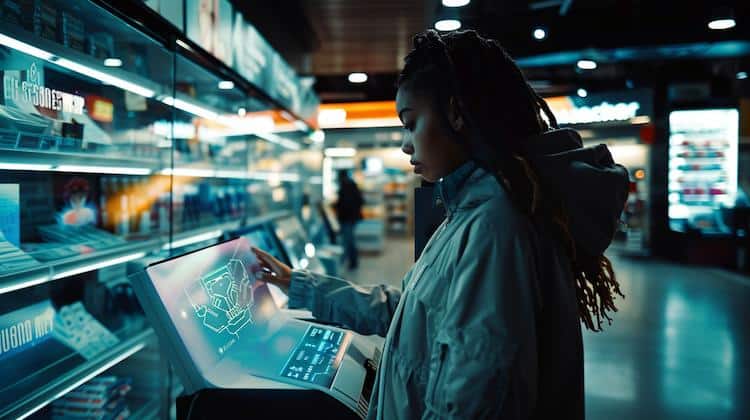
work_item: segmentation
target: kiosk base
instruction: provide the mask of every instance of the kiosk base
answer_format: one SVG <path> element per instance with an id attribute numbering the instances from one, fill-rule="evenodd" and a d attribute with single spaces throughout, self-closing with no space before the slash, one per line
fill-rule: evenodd
<path id="1" fill-rule="evenodd" d="M 332 397 L 322 392 L 315 390 L 224 389 L 204 389 L 193 394 L 178 397 L 176 403 L 176 419 L 181 420 L 239 419 L 295 419 L 316 418 L 356 420 L 362 419 L 350 409 Z"/>

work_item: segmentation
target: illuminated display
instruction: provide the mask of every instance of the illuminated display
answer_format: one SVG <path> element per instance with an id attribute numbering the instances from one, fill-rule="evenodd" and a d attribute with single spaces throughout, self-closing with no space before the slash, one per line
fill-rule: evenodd
<path id="1" fill-rule="evenodd" d="M 244 374 L 303 382 L 329 387 L 351 338 L 351 333 L 317 326 L 293 319 L 278 309 L 266 283 L 255 280 L 260 267 L 247 238 L 240 237 L 229 241 L 150 266 L 147 270 L 149 281 L 154 287 L 175 329 L 195 368 L 206 381 L 217 387 L 234 387 Z"/>
<path id="2" fill-rule="evenodd" d="M 734 207 L 737 194 L 739 115 L 737 109 L 712 109 L 708 110 L 684 110 L 670 112 L 669 168 L 668 211 L 671 229 L 677 231 L 696 229 L 706 233 L 729 233 L 729 228 L 721 216 L 721 209 Z"/>
<path id="3" fill-rule="evenodd" d="M 331 330 L 316 326 L 310 326 L 303 339 L 292 353 L 289 360 L 281 372 L 282 376 L 318 384 L 324 386 L 329 386 L 332 382 L 336 371 L 340 347 L 345 336 L 343 332 Z"/>

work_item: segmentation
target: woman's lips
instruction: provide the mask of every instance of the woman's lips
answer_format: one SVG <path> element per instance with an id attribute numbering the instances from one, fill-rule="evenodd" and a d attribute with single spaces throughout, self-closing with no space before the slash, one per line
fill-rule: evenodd
<path id="1" fill-rule="evenodd" d="M 417 175 L 418 174 L 422 173 L 423 165 L 419 162 L 411 162 L 411 163 L 414 167 L 414 171 Z"/>

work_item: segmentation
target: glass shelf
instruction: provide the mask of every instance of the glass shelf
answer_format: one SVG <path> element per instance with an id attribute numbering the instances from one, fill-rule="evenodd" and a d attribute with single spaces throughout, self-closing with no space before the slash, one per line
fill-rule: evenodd
<path id="1" fill-rule="evenodd" d="M 67 357 L 56 362 L 45 369 L 38 369 L 32 374 L 2 390 L 3 397 L 0 401 L 0 418 L 23 418 L 37 411 L 61 396 L 122 361 L 144 348 L 154 335 L 153 331 L 149 328 L 135 334 L 129 334 L 129 338 L 125 339 L 110 349 L 103 352 L 92 359 L 86 360 L 76 354 L 71 354 Z"/>
<path id="2" fill-rule="evenodd" d="M 0 97 L 0 334 L 19 325 L 18 319 L 41 302 L 48 302 L 51 313 L 79 302 L 119 340 L 99 353 L 85 357 L 58 338 L 45 335 L 32 345 L 0 352 L 0 418 L 50 414 L 40 409 L 84 382 L 116 365 L 120 376 L 134 376 L 143 369 L 133 360 L 152 351 L 140 351 L 147 343 L 155 341 L 129 285 L 128 271 L 150 260 L 176 255 L 214 242 L 247 224 L 268 223 L 282 212 L 297 214 L 303 202 L 316 203 L 321 193 L 310 186 L 322 167 L 322 149 L 310 138 L 308 128 L 228 70 L 200 57 L 204 52 L 168 45 L 167 36 L 155 39 L 139 31 L 137 17 L 129 24 L 98 5 L 104 3 L 78 0 L 0 2 L 0 69 L 3 81 Z M 150 387 L 144 385 L 133 399 L 134 418 L 156 417 L 166 389 L 159 389 L 160 397 L 149 400 Z M 235 78 L 235 87 L 223 82 L 227 78 Z"/>

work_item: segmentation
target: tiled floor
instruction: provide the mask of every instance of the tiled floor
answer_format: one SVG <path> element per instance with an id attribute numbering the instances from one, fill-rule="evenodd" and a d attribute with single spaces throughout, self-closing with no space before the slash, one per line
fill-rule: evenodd
<path id="1" fill-rule="evenodd" d="M 615 316 L 614 324 L 600 334 L 584 332 L 586 379 L 586 402 L 588 419 L 750 419 L 750 279 L 725 273 L 721 271 L 680 265 L 654 260 L 634 260 L 612 256 L 626 299 L 619 302 L 620 311 Z M 413 243 L 409 239 L 389 240 L 387 249 L 381 256 L 364 256 L 360 268 L 356 273 L 343 273 L 344 277 L 361 284 L 385 283 L 397 286 L 413 260 Z"/>

